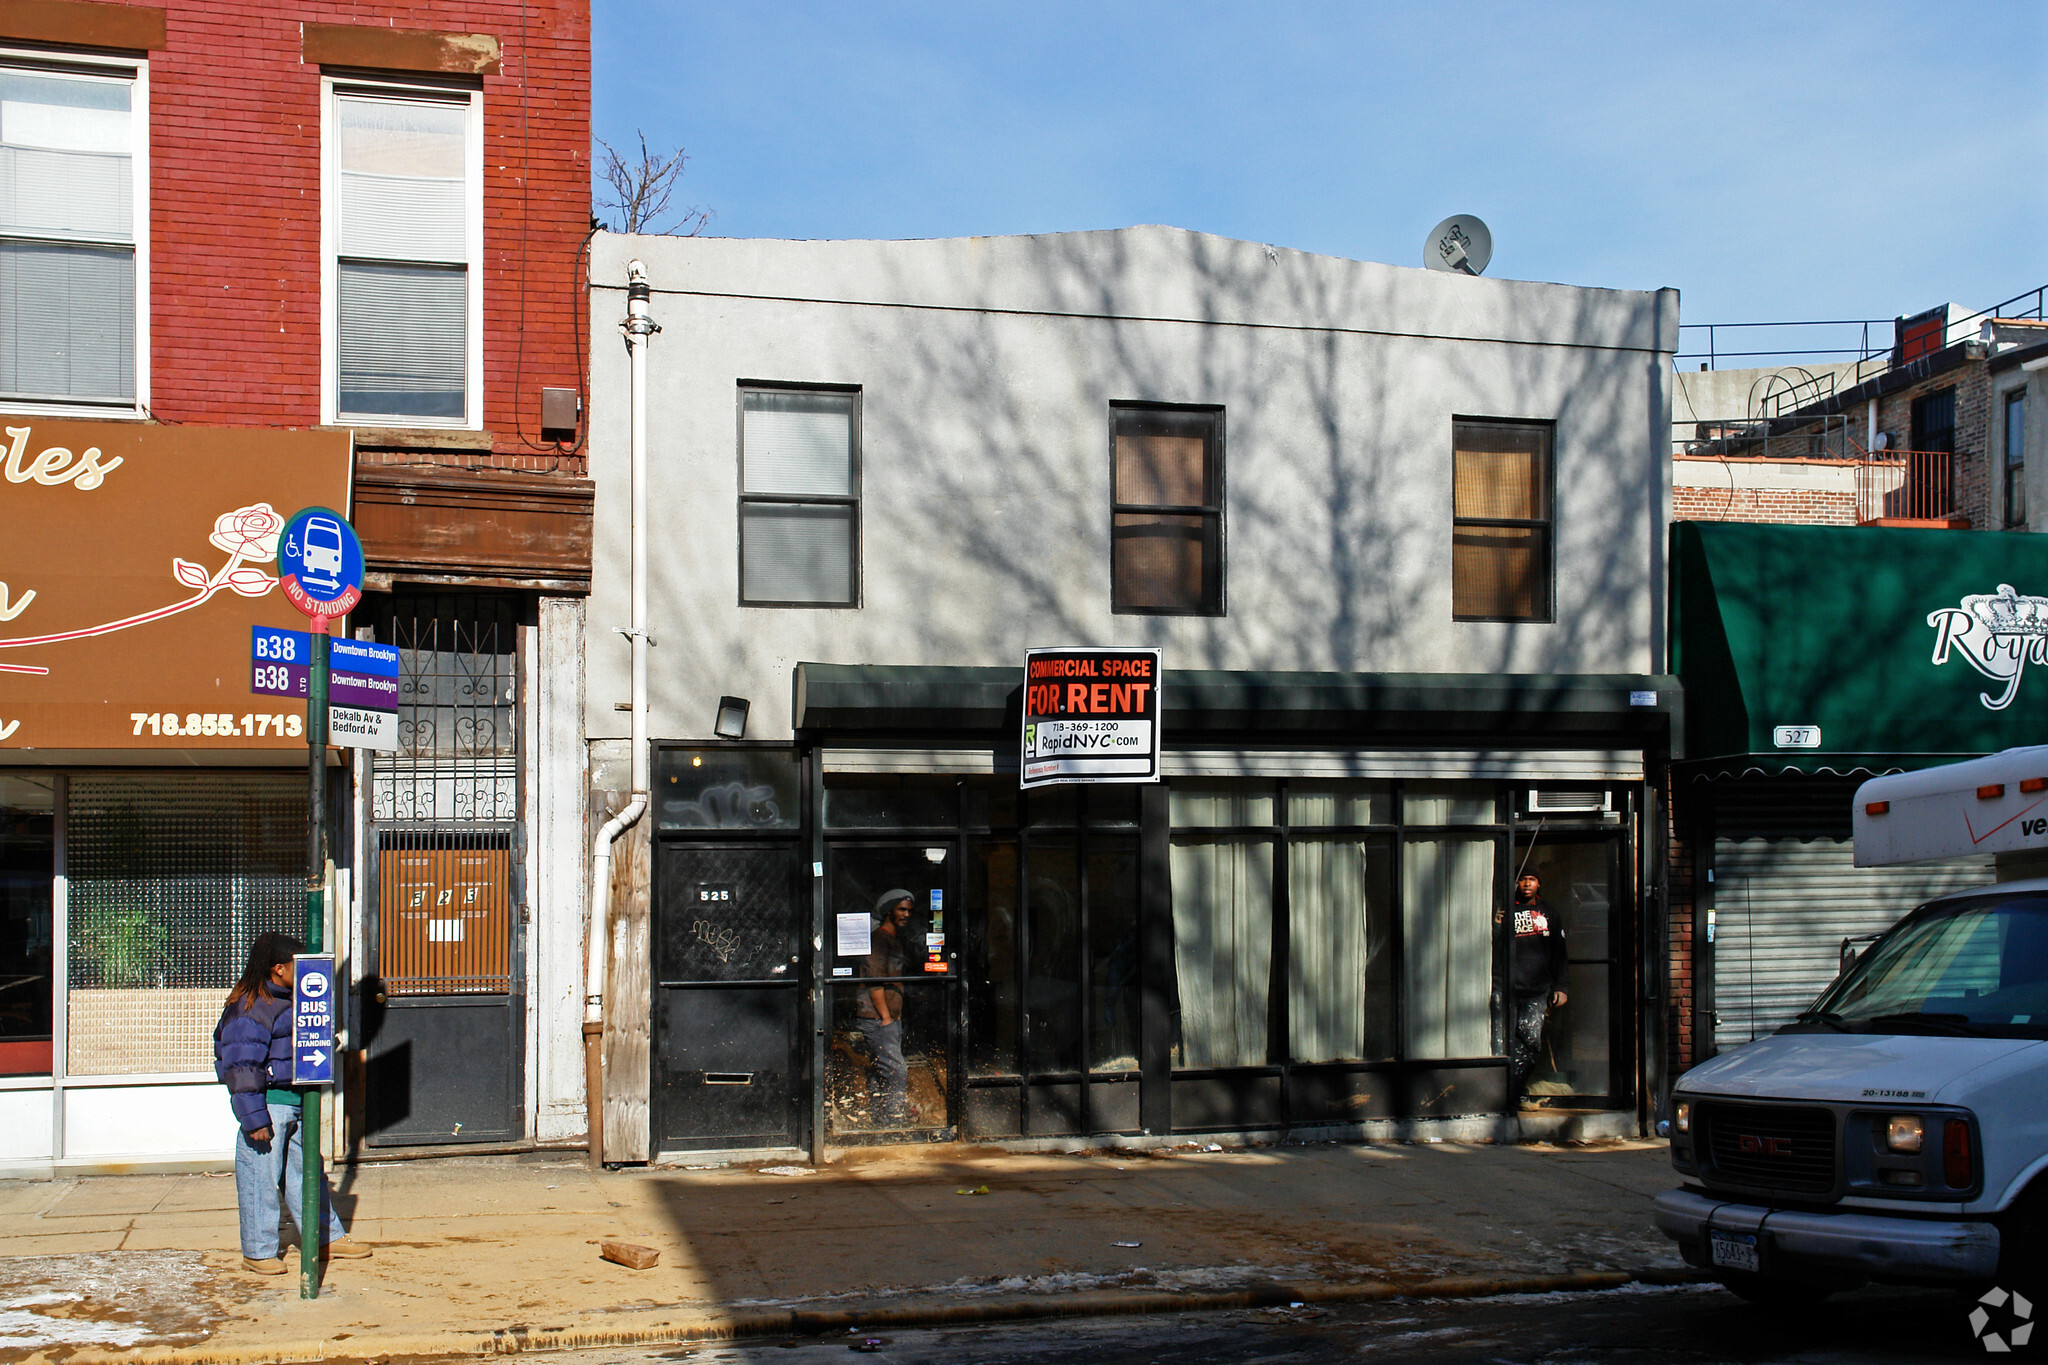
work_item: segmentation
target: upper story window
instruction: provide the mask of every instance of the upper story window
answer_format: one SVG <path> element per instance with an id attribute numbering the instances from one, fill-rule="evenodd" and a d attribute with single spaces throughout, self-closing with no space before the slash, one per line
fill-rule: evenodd
<path id="1" fill-rule="evenodd" d="M 1222 408 L 1119 404 L 1111 408 L 1113 457 L 1112 520 L 1112 610 L 1117 613 L 1219 615 L 1224 613 L 1223 531 L 1223 412 Z"/>
<path id="2" fill-rule="evenodd" d="M 147 150 L 145 68 L 136 65 L 36 64 L 0 59 L 0 399 L 54 409 L 133 410 L 146 403 L 146 292 Z"/>
<path id="3" fill-rule="evenodd" d="M 1454 620 L 1549 621 L 1553 613 L 1553 428 L 1547 423 L 1455 419 L 1454 424 L 1454 494 L 1452 590 Z"/>
<path id="4" fill-rule="evenodd" d="M 2007 392 L 2004 400 L 2003 421 L 2005 463 L 2005 525 L 2009 527 L 2023 527 L 2027 520 L 2024 471 L 2025 465 L 2026 388 Z"/>
<path id="5" fill-rule="evenodd" d="M 325 421 L 481 427 L 481 94 L 476 91 L 329 81 L 325 139 L 326 189 L 323 219 L 327 352 L 323 368 Z"/>
<path id="6" fill-rule="evenodd" d="M 860 590 L 860 396 L 858 390 L 743 387 L 740 391 L 740 601 L 745 606 L 858 606 Z"/>

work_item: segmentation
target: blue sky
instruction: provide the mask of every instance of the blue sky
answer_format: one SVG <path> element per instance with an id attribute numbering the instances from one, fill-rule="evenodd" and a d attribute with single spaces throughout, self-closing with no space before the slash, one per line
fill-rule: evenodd
<path id="1" fill-rule="evenodd" d="M 594 0 L 595 129 L 600 138 L 688 149 L 681 197 L 709 208 L 716 236 L 838 238 L 1033 233 L 1159 223 L 1323 253 L 1414 266 L 1429 227 L 1452 212 L 1478 213 L 1495 235 L 1494 275 L 1604 286 L 1681 288 L 1687 322 L 1887 317 L 1953 300 L 1980 308 L 2048 282 L 2048 3 L 1882 3 L 1280 3 L 705 3 L 700 0 Z"/>

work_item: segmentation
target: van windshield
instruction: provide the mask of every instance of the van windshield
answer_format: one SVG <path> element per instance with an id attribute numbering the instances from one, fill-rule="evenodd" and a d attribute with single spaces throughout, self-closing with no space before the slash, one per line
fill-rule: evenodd
<path id="1" fill-rule="evenodd" d="M 1855 1031 L 2048 1038 L 2048 893 L 2009 895 L 1992 894 L 1917 910 L 1876 943 L 1800 1017 L 1800 1023 Z"/>

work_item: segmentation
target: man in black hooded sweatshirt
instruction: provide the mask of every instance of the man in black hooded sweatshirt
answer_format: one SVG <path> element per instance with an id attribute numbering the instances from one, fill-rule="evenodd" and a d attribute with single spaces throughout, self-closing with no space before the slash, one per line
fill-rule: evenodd
<path id="1" fill-rule="evenodd" d="M 1525 868 L 1517 879 L 1510 970 L 1512 1001 L 1510 1052 L 1511 1095 L 1519 1101 L 1540 1057 L 1543 1034 L 1549 1008 L 1567 1003 L 1568 958 L 1564 933 L 1556 912 L 1542 899 L 1540 879 L 1533 870 Z"/>

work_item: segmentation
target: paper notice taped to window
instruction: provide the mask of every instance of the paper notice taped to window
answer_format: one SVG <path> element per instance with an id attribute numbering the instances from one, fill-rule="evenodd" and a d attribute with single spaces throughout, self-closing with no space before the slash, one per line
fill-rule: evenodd
<path id="1" fill-rule="evenodd" d="M 836 952 L 838 956 L 868 956 L 872 951 L 872 921 L 866 912 L 840 913 L 836 917 Z"/>

